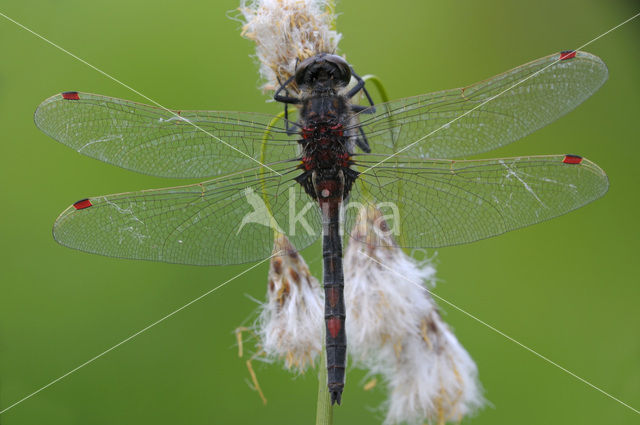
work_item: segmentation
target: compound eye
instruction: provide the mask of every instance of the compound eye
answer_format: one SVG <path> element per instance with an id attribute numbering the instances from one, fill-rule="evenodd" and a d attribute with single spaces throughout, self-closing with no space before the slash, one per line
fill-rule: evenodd
<path id="1" fill-rule="evenodd" d="M 345 86 L 350 83 L 351 77 L 351 73 L 350 69 L 347 64 L 347 66 L 343 68 L 342 67 L 340 74 L 341 80 L 344 84 Z"/>
<path id="2" fill-rule="evenodd" d="M 295 77 L 295 81 L 297 86 L 300 87 L 303 85 L 307 69 L 305 68 L 299 68 L 296 70 Z"/>
<path id="3" fill-rule="evenodd" d="M 316 57 L 314 56 L 306 59 L 299 64 L 296 70 L 295 75 L 295 81 L 299 88 L 306 83 L 307 75 L 310 66 L 315 63 Z"/>
<path id="4" fill-rule="evenodd" d="M 337 55 L 327 55 L 323 58 L 335 67 L 335 71 L 332 73 L 335 78 L 346 86 L 350 81 L 351 77 L 351 73 L 349 65 L 343 58 Z"/>

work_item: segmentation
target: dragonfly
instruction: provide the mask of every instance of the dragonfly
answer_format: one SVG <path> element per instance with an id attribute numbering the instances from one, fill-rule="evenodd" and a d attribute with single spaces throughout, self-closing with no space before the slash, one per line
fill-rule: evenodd
<path id="1" fill-rule="evenodd" d="M 608 69 L 600 58 L 583 51 L 567 51 L 549 55 L 472 85 L 373 105 L 362 80 L 341 56 L 320 53 L 299 63 L 294 75 L 280 85 L 273 98 L 284 105 L 285 117 L 249 112 L 171 110 L 115 98 L 80 92 L 63 92 L 44 101 L 35 112 L 35 124 L 48 135 L 84 155 L 140 173 L 170 178 L 203 178 L 202 183 L 85 198 L 64 209 L 53 225 L 54 240 L 65 246 L 106 256 L 194 265 L 221 265 L 253 262 L 271 257 L 274 237 L 282 233 L 301 251 L 322 236 L 324 274 L 327 383 L 333 405 L 342 401 L 347 353 L 342 248 L 356 219 L 359 207 L 391 205 L 397 245 L 404 248 L 434 248 L 473 242 L 563 215 L 606 194 L 608 177 L 593 161 L 571 154 L 484 159 L 461 159 L 505 146 L 560 118 L 597 91 L 607 79 Z M 364 93 L 370 104 L 366 106 L 355 100 Z"/>

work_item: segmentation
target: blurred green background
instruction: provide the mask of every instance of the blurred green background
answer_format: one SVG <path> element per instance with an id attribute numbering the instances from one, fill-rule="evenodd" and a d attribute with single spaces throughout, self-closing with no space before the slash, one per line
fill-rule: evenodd
<path id="1" fill-rule="evenodd" d="M 33 124 L 32 113 L 42 100 L 63 90 L 80 90 L 143 101 L 138 96 L 0 17 L 0 185 L 2 192 L 0 233 L 0 405 L 1 410 L 246 268 L 242 266 L 209 268 L 120 260 L 86 254 L 58 246 L 51 237 L 52 221 L 70 203 L 87 196 L 174 185 L 175 181 L 143 176 L 82 156 L 42 134 Z M 640 17 L 584 49 L 601 57 L 609 66 L 610 78 L 603 88 L 574 112 L 521 141 L 490 154 L 494 156 L 577 153 L 595 161 L 608 173 L 612 187 L 603 199 L 558 219 L 474 244 L 438 250 L 437 259 L 440 282 L 437 293 L 632 406 L 640 408 L 639 220 L 640 150 Z M 265 407 L 248 385 L 244 361 L 237 358 L 233 329 L 251 317 L 257 305 L 247 296 L 264 299 L 267 265 L 261 266 L 0 416 L 0 424 L 257 424 L 314 423 L 317 383 L 314 373 L 296 377 L 282 370 L 280 364 L 255 364 L 269 403 Z M 398 2 L 368 0 L 338 2 L 341 49 L 360 74 L 375 73 L 381 77 L 392 99 L 470 84 L 550 53 L 579 46 L 640 11 L 637 2 L 589 0 Z M 219 109 L 279 112 L 258 90 L 257 67 L 251 57 L 253 45 L 239 36 L 239 24 L 224 15 L 237 6 L 237 0 L 194 2 L 113 0 L 108 2 L 24 0 L 2 2 L 1 11 L 164 105 L 184 109 Z M 639 415 L 451 308 L 443 307 L 445 318 L 478 365 L 489 406 L 464 424 L 638 424 Z M 335 411 L 335 424 L 379 424 L 384 416 L 378 407 L 385 397 L 384 388 L 362 391 L 364 371 L 350 369 L 343 405 Z M 317 244 L 303 253 L 316 275 L 321 275 L 320 249 Z"/>

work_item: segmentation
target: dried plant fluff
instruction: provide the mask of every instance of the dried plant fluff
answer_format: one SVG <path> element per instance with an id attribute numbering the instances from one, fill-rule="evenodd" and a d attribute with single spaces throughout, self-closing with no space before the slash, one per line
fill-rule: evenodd
<path id="1" fill-rule="evenodd" d="M 324 310 L 324 302 L 318 281 L 310 274 L 309 269 L 303 258 L 295 249 L 284 235 L 277 235 L 274 244 L 274 253 L 282 253 L 271 258 L 268 282 L 267 301 L 262 307 L 257 326 L 257 332 L 263 350 L 267 356 L 284 359 L 286 368 L 302 372 L 310 365 L 314 363 L 316 356 L 322 351 Z"/>
<path id="2" fill-rule="evenodd" d="M 346 326 L 350 353 L 358 363 L 383 376 L 389 388 L 388 412 L 385 423 L 392 424 L 404 422 L 421 423 L 425 420 L 439 424 L 460 419 L 482 405 L 483 401 L 477 377 L 476 365 L 441 318 L 436 305 L 426 289 L 420 284 L 426 281 L 432 286 L 435 282 L 435 269 L 429 261 L 419 263 L 397 247 L 379 210 L 372 207 L 363 207 L 351 234 L 351 239 L 345 253 L 345 299 L 347 306 Z"/>
<path id="3" fill-rule="evenodd" d="M 278 79 L 283 82 L 294 74 L 297 62 L 322 52 L 332 53 L 336 51 L 341 35 L 331 28 L 335 19 L 330 0 L 241 0 L 240 11 L 245 19 L 242 35 L 256 43 L 256 55 L 260 63 L 260 75 L 265 82 L 262 87 L 264 91 L 274 90 L 279 86 Z"/>

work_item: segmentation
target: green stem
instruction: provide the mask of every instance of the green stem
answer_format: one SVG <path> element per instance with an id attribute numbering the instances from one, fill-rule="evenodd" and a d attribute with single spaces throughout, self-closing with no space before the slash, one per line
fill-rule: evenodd
<path id="1" fill-rule="evenodd" d="M 333 425 L 333 407 L 331 403 L 330 396 L 327 385 L 327 372 L 324 345 L 322 351 L 318 365 L 318 395 L 317 402 L 316 425 Z"/>
<path id="2" fill-rule="evenodd" d="M 362 77 L 365 82 L 370 81 L 375 85 L 380 95 L 382 102 L 388 102 L 389 100 L 387 93 L 380 79 L 375 75 L 371 74 L 368 74 Z"/>

